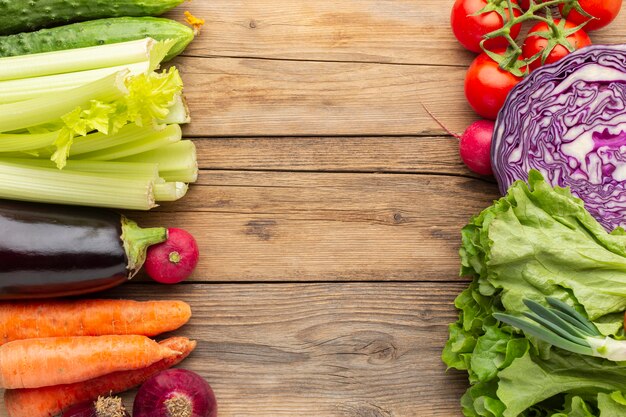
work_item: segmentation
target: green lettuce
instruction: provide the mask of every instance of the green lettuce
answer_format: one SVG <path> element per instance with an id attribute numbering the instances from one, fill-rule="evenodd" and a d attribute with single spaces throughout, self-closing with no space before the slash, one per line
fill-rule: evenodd
<path id="1" fill-rule="evenodd" d="M 525 297 L 545 305 L 545 297 L 557 298 L 589 317 L 603 334 L 623 338 L 623 313 L 626 308 L 626 234 L 620 229 L 609 234 L 585 209 L 582 201 L 572 196 L 568 189 L 552 188 L 537 171 L 531 171 L 528 183 L 520 182 L 513 184 L 506 195 L 474 218 L 462 229 L 461 274 L 472 276 L 472 283 L 454 300 L 459 313 L 459 320 L 449 326 L 449 339 L 442 353 L 442 360 L 451 368 L 467 371 L 470 387 L 461 400 L 462 412 L 469 417 L 591 417 L 626 416 L 626 402 L 622 393 L 626 393 L 626 365 L 598 358 L 583 356 L 555 348 L 496 320 L 492 315 L 497 311 L 518 315 L 527 310 L 522 301 Z"/>

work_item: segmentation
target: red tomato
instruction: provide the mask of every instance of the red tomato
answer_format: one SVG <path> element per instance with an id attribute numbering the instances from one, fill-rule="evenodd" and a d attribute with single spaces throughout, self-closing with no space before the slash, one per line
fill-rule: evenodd
<path id="1" fill-rule="evenodd" d="M 545 32 L 549 30 L 548 26 L 545 22 L 540 22 L 531 29 L 524 43 L 522 56 L 525 58 L 530 58 L 539 52 L 545 49 L 548 44 L 548 39 L 534 34 L 537 32 Z M 567 41 L 576 49 L 591 45 L 591 40 L 587 34 L 581 29 L 566 37 Z M 568 49 L 561 44 L 557 44 L 549 54 L 544 64 L 554 63 L 570 53 Z M 531 71 L 542 65 L 540 58 L 532 62 L 529 66 Z M 575 28 L 577 25 L 566 20 L 564 28 L 566 30 Z M 558 25 L 560 21 L 554 21 Z"/>
<path id="2" fill-rule="evenodd" d="M 455 36 L 464 47 L 471 51 L 481 53 L 480 43 L 484 35 L 502 27 L 503 23 L 502 17 L 495 11 L 473 16 L 473 14 L 485 7 L 490 0 L 456 0 L 451 12 L 451 25 Z M 502 37 L 498 37 L 485 42 L 485 47 L 490 50 L 500 47 L 505 47 L 509 44 L 506 39 Z M 511 35 L 514 39 L 519 35 L 521 24 L 512 27 Z M 521 14 L 519 10 L 515 10 L 513 15 L 517 16 Z M 510 15 L 507 8 L 505 12 L 507 16 Z M 517 0 L 512 1 L 517 4 Z"/>
<path id="3" fill-rule="evenodd" d="M 585 31 L 591 31 L 599 29 L 611 23 L 619 13 L 622 4 L 622 0 L 578 0 L 581 8 L 594 17 L 591 21 L 584 26 Z M 566 16 L 567 20 L 572 22 L 577 25 L 581 24 L 589 19 L 575 10 L 571 10 L 569 14 Z M 559 10 L 562 11 L 564 7 L 564 4 L 559 5 Z"/>
<path id="4" fill-rule="evenodd" d="M 472 108 L 481 116 L 487 119 L 495 120 L 499 111 L 502 107 L 509 92 L 522 79 L 507 71 L 500 69 L 498 64 L 485 53 L 481 53 L 471 64 L 466 75 L 465 82 L 465 94 L 468 101 Z M 496 53 L 502 53 L 504 50 L 500 50 Z"/>

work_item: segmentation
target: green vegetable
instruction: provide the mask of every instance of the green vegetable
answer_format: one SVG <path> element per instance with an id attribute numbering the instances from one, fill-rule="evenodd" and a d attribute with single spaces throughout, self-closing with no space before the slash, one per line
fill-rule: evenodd
<path id="1" fill-rule="evenodd" d="M 459 320 L 449 326 L 450 336 L 441 357 L 449 367 L 467 371 L 471 386 L 460 401 L 465 416 L 506 417 L 566 417 L 576 416 L 599 417 L 625 415 L 622 401 L 626 388 L 626 365 L 605 359 L 573 353 L 548 344 L 529 334 L 524 334 L 495 318 L 536 314 L 543 311 L 565 310 L 587 315 L 593 324 L 585 336 L 623 338 L 623 312 L 626 308 L 626 237 L 621 229 L 609 234 L 584 208 L 582 201 L 573 197 L 567 189 L 550 187 L 537 171 L 529 173 L 529 183 L 515 182 L 505 196 L 471 220 L 462 232 L 461 273 L 474 277 L 471 285 L 456 298 L 455 305 L 460 311 Z M 525 305 L 523 299 L 530 299 L 534 312 Z M 588 346 L 584 353 L 594 351 Z"/>
<path id="2" fill-rule="evenodd" d="M 38 31 L 6 36 L 0 36 L 0 57 L 7 57 L 73 49 L 138 40 L 148 37 L 161 41 L 170 39 L 175 42 L 163 61 L 167 61 L 180 54 L 194 38 L 194 33 L 191 28 L 175 21 L 166 18 L 144 17 L 119 17 L 114 18 L 95 20 L 67 25 L 49 29 L 43 29 Z M 0 16 L 4 15 L 0 10 Z M 0 5 L 4 3 L 0 0 Z"/>
<path id="3" fill-rule="evenodd" d="M 175 67 L 159 72 L 154 71 L 173 44 L 170 40 L 158 42 L 148 38 L 141 40 L 87 48 L 0 59 L 0 90 L 13 94 L 0 107 L 0 198 L 20 200 L 148 210 L 161 201 L 175 201 L 187 192 L 187 182 L 196 181 L 198 171 L 195 148 L 190 141 L 181 141 L 182 133 L 179 124 L 188 122 L 188 113 L 182 94 L 182 81 Z M 58 91 L 64 91 L 60 100 Z"/>
<path id="4" fill-rule="evenodd" d="M 7 0 L 0 2 L 0 35 L 12 34 L 36 30 L 40 28 L 56 26 L 77 21 L 83 21 L 110 17 L 133 16 L 156 16 L 164 13 L 182 3 L 183 0 L 54 0 Z"/>

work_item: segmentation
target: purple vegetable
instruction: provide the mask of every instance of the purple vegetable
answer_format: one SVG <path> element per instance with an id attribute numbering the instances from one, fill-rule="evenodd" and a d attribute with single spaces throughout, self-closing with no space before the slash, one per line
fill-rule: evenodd
<path id="1" fill-rule="evenodd" d="M 494 174 L 503 194 L 515 180 L 526 180 L 531 169 L 538 169 L 553 186 L 570 187 L 573 194 L 584 201 L 586 208 L 609 232 L 619 226 L 626 227 L 626 45 L 595 45 L 573 52 L 554 64 L 542 67 L 533 72 L 512 90 L 496 122 L 491 151 Z"/>
<path id="2" fill-rule="evenodd" d="M 139 390 L 134 400 L 133 417 L 217 417 L 217 405 L 215 396 L 210 386 L 202 377 L 195 373 L 184 369 L 168 369 L 157 374 L 146 381 Z"/>

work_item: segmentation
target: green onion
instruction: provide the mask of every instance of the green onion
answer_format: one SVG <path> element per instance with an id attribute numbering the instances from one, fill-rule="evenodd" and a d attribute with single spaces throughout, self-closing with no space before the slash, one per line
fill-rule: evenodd
<path id="1" fill-rule="evenodd" d="M 492 314 L 496 319 L 520 329 L 527 334 L 534 336 L 562 349 L 585 355 L 599 357 L 614 361 L 626 361 L 626 340 L 616 340 L 602 335 L 595 325 L 585 317 L 568 305 L 557 299 L 547 297 L 546 301 L 550 308 L 544 306 L 531 300 L 524 300 L 524 304 L 532 311 L 524 314 L 530 321 L 509 314 L 497 313 Z"/>

